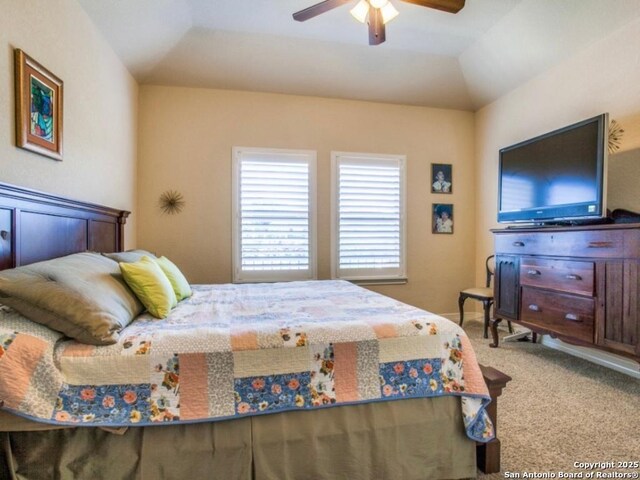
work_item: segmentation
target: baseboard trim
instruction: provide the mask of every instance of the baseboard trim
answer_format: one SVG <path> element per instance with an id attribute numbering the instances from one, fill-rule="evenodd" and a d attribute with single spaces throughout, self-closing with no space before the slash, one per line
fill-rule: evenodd
<path id="1" fill-rule="evenodd" d="M 453 313 L 438 313 L 437 315 L 444 317 L 456 323 L 459 323 L 460 315 L 458 311 Z M 479 313 L 469 312 L 470 313 L 465 312 L 464 320 L 474 320 L 483 319 L 483 314 Z"/>
<path id="2" fill-rule="evenodd" d="M 466 321 L 475 321 L 484 324 L 484 314 L 481 312 L 465 312 L 464 321 L 466 325 Z M 457 324 L 459 324 L 459 318 L 460 320 L 459 312 L 452 313 L 438 313 L 437 315 L 444 317 L 452 321 Z M 501 322 L 498 326 L 498 331 L 508 331 L 507 322 Z M 516 328 L 517 327 L 514 323 L 513 327 Z"/>
<path id="3" fill-rule="evenodd" d="M 607 367 L 635 378 L 640 379 L 640 367 L 638 363 L 632 360 L 613 354 L 599 350 L 571 345 L 561 341 L 562 340 L 552 338 L 547 335 L 543 335 L 541 343 L 547 347 L 564 352 L 602 366 Z"/>

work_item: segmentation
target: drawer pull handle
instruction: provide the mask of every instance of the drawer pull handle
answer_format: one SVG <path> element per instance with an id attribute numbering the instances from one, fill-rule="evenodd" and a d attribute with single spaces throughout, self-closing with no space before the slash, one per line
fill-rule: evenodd
<path id="1" fill-rule="evenodd" d="M 529 310 L 536 312 L 540 312 L 541 310 L 539 306 L 535 304 L 532 304 L 528 306 Z"/>
<path id="2" fill-rule="evenodd" d="M 567 274 L 566 277 L 566 279 L 580 281 L 578 280 L 582 280 L 582 278 L 580 275 L 574 274 Z"/>
<path id="3" fill-rule="evenodd" d="M 568 320 L 575 322 L 583 322 L 583 320 L 579 318 L 579 316 L 575 314 L 569 313 L 565 315 L 565 319 Z"/>
<path id="4" fill-rule="evenodd" d="M 596 241 L 592 242 L 589 242 L 588 247 L 589 248 L 608 248 L 612 247 L 612 242 L 608 241 Z"/>
<path id="5" fill-rule="evenodd" d="M 514 242 L 513 241 L 513 246 L 518 247 L 523 247 L 525 246 L 524 242 L 518 241 Z"/>
<path id="6" fill-rule="evenodd" d="M 532 269 L 527 271 L 527 274 L 532 276 L 541 275 L 541 272 L 538 270 Z"/>

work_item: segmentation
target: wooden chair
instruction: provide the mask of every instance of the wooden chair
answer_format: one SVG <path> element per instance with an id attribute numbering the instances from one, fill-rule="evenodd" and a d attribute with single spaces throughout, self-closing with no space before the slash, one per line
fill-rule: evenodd
<path id="1" fill-rule="evenodd" d="M 494 272 L 490 265 L 491 260 L 495 257 L 491 254 L 486 260 L 485 264 L 486 270 L 486 282 L 485 287 L 478 287 L 466 289 L 460 292 L 458 303 L 459 304 L 460 320 L 459 325 L 462 326 L 464 317 L 464 303 L 467 298 L 469 298 L 483 302 L 484 316 L 484 339 L 488 338 L 488 331 L 490 320 L 490 309 L 494 302 L 494 294 L 491 282 Z M 511 322 L 508 322 L 509 333 L 513 333 Z"/>

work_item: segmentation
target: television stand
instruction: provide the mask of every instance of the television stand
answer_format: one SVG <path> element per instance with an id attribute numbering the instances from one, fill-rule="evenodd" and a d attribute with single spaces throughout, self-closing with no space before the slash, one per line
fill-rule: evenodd
<path id="1" fill-rule="evenodd" d="M 640 223 L 630 224 L 614 224 L 537 227 L 493 230 L 495 245 L 494 319 L 491 325 L 494 346 L 498 346 L 497 325 L 502 318 L 519 324 L 537 333 L 550 335 L 574 344 L 610 351 L 640 361 Z"/>

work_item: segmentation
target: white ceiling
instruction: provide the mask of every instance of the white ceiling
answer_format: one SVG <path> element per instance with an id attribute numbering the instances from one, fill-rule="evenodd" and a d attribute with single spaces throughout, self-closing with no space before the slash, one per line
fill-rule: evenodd
<path id="1" fill-rule="evenodd" d="M 294 21 L 290 15 L 317 2 L 310 0 L 78 0 L 140 83 L 247 90 L 354 99 L 472 110 L 477 109 L 640 16 L 640 0 L 467 0 L 465 8 L 455 15 L 392 0 L 401 15 L 387 25 L 387 42 L 375 47 L 368 46 L 367 27 L 350 17 L 348 4 L 303 23 Z"/>

